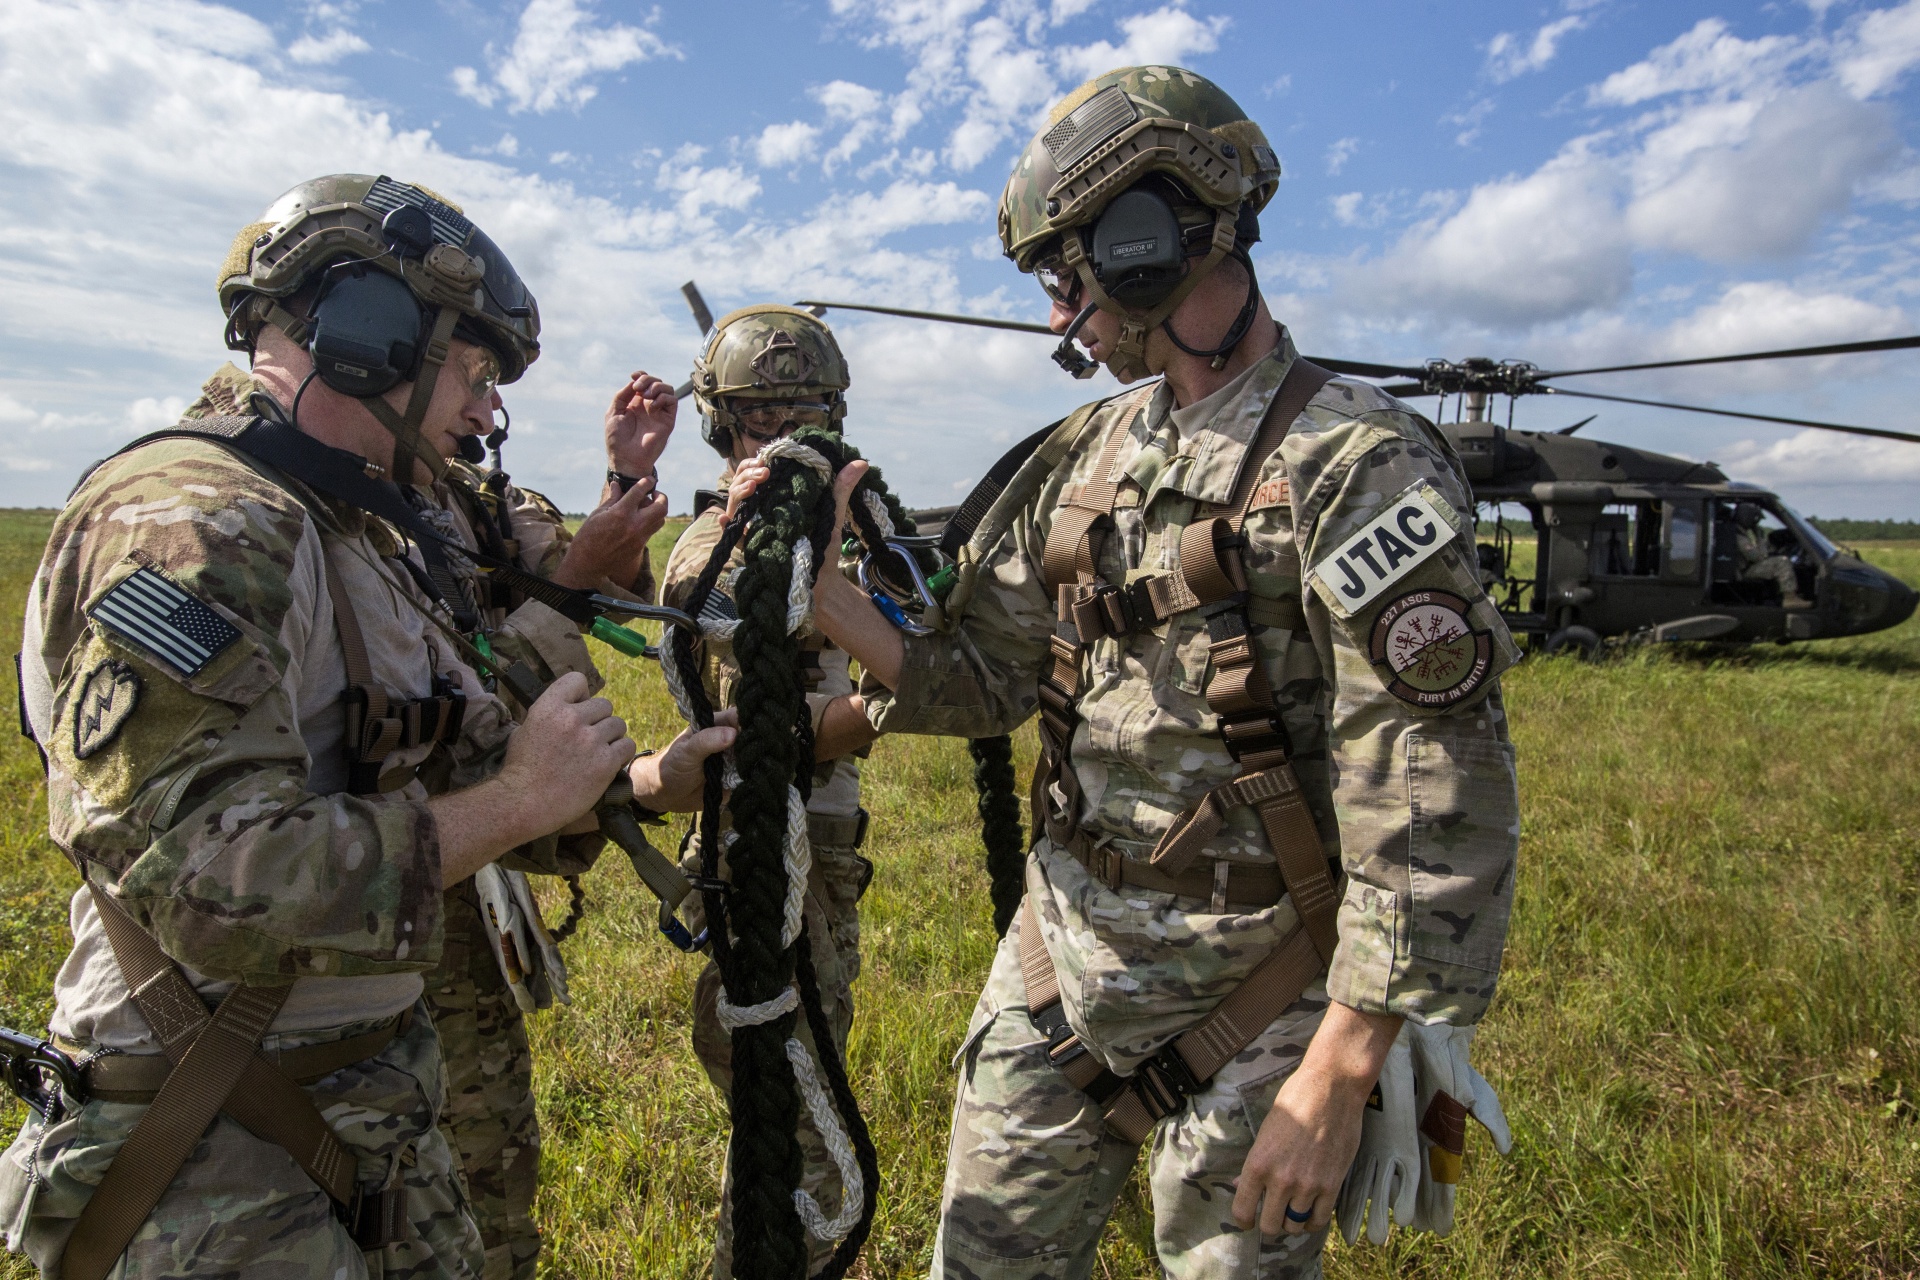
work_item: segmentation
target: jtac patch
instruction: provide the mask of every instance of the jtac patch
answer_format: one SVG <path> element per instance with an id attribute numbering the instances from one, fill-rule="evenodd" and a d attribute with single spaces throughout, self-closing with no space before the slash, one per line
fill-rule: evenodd
<path id="1" fill-rule="evenodd" d="M 1469 603 L 1457 595 L 1440 591 L 1414 591 L 1386 604 L 1372 625 L 1369 658 L 1382 671 L 1390 693 L 1404 702 L 1422 708 L 1445 708 L 1463 702 L 1484 684 L 1491 669 L 1491 636 L 1487 630 L 1472 630 L 1468 620 Z"/>
<path id="2" fill-rule="evenodd" d="M 142 681 L 133 667 L 116 659 L 107 659 L 96 665 L 83 681 L 77 693 L 73 712 L 75 757 L 84 761 L 112 741 L 135 709 L 142 689 Z"/>
<path id="3" fill-rule="evenodd" d="M 1349 615 L 1365 607 L 1394 583 L 1440 550 L 1455 535 L 1453 525 L 1438 509 L 1425 484 L 1416 484 L 1381 508 L 1381 512 L 1333 552 L 1314 564 L 1307 574 L 1333 595 Z"/>
<path id="4" fill-rule="evenodd" d="M 159 573 L 143 566 L 102 596 L 90 611 L 91 618 L 118 636 L 139 645 L 186 677 L 197 675 L 215 657 L 241 638 L 241 632 L 216 612 Z"/>

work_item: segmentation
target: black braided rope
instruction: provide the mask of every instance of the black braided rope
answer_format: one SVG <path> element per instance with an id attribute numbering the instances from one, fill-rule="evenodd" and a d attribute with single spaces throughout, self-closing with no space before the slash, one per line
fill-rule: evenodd
<path id="1" fill-rule="evenodd" d="M 698 617 L 743 537 L 745 563 L 734 588 L 739 622 L 732 643 L 741 678 L 735 700 L 740 722 L 735 751 L 741 781 L 728 802 L 734 831 L 725 890 L 719 888 L 722 759 L 708 758 L 700 833 L 703 895 L 712 954 L 732 1005 L 762 1004 L 795 982 L 822 1069 L 855 1148 L 866 1184 L 860 1221 L 818 1275 L 830 1280 L 844 1277 L 870 1232 L 878 1191 L 877 1157 L 821 1003 L 804 932 L 793 948 L 779 945 L 787 887 L 783 861 L 789 780 L 808 796 L 815 760 L 799 642 L 785 630 L 793 547 L 803 537 L 812 543 L 815 577 L 836 549 L 831 483 L 798 461 L 780 458 L 766 481 L 727 527 L 689 595 L 685 610 Z M 731 1165 L 736 1274 L 797 1280 L 806 1275 L 806 1242 L 791 1196 L 803 1168 L 796 1134 L 801 1103 L 784 1048 L 797 1020 L 791 1013 L 770 1022 L 734 1030 Z M 998 930 L 1003 936 L 1023 889 L 1024 848 L 1013 784 L 1011 740 L 1002 736 L 971 743 Z M 676 629 L 672 653 L 698 729 L 712 725 L 714 711 L 702 680 L 699 637 Z M 807 427 L 791 438 L 825 456 L 834 475 L 861 455 L 832 431 Z M 878 494 L 896 531 L 911 535 L 916 526 L 874 468 L 870 468 L 860 487 Z M 850 515 L 862 543 L 877 549 L 884 535 L 857 492 Z"/>
<path id="2" fill-rule="evenodd" d="M 1016 797 L 1012 741 L 1008 735 L 970 740 L 968 748 L 974 764 L 974 779 L 993 908 L 994 925 L 997 937 L 1004 937 L 1023 898 L 1026 849 Z"/>
<path id="3" fill-rule="evenodd" d="M 562 877 L 569 888 L 570 898 L 568 915 L 558 927 L 550 931 L 551 938 L 557 944 L 569 938 L 576 932 L 584 917 L 585 911 L 585 894 L 580 875 L 569 875 Z"/>

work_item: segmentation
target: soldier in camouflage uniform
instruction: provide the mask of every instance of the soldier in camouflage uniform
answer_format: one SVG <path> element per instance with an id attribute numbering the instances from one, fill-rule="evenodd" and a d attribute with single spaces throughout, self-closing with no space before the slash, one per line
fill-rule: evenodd
<path id="1" fill-rule="evenodd" d="M 848 655 L 815 634 L 805 642 L 809 702 L 815 727 L 817 766 L 807 808 L 812 869 L 805 906 L 812 957 L 822 1004 L 843 1054 L 853 1017 L 852 984 L 860 972 L 858 903 L 872 876 L 873 866 L 859 851 L 868 821 L 861 807 L 858 759 L 875 737 L 850 677 Z M 829 425 L 844 416 L 843 393 L 850 383 L 846 361 L 827 326 L 805 311 L 770 305 L 745 308 L 721 318 L 696 366 L 693 383 L 707 442 L 728 461 L 718 481 L 723 494 L 762 446 L 804 425 Z M 723 534 L 724 511 L 715 493 L 676 542 L 663 575 L 661 603 L 682 608 Z M 722 988 L 718 967 L 709 962 L 696 983 L 693 1046 L 716 1089 L 731 1095 L 731 1034 L 720 1025 L 716 1003 Z M 811 1122 L 803 1117 L 799 1131 L 806 1165 L 799 1185 L 823 1204 L 839 1203 L 838 1174 Z M 709 635 L 705 643 L 704 680 L 715 707 L 732 706 L 739 673 L 728 641 Z M 714 1275 L 722 1280 L 732 1275 L 731 1225 L 724 1207 L 716 1242 Z M 811 1271 L 832 1253 L 833 1243 L 809 1239 Z M 717 607 L 732 609 L 723 577 Z M 730 567 L 744 564 L 744 551 L 736 547 Z M 688 870 L 696 870 L 697 852 L 688 858 Z M 803 1022 L 796 1035 L 809 1036 Z"/>
<path id="2" fill-rule="evenodd" d="M 555 986 L 564 991 L 564 966 L 554 975 L 534 969 L 547 954 L 559 961 L 536 914 L 523 919 L 516 957 L 531 969 L 522 981 L 509 981 L 485 919 L 476 878 L 447 893 L 447 943 L 440 966 L 427 978 L 427 1000 L 447 1063 L 447 1104 L 439 1123 L 462 1166 L 469 1200 L 486 1250 L 486 1280 L 533 1280 L 541 1239 L 532 1215 L 540 1168 L 540 1142 L 524 1006 L 549 1007 Z M 463 545 L 492 552 L 559 583 L 620 598 L 651 602 L 655 590 L 646 541 L 659 524 L 666 500 L 655 492 L 654 467 L 670 436 L 674 413 L 672 389 L 639 373 L 617 393 L 605 423 L 609 474 L 600 505 L 573 534 L 552 502 L 456 456 L 440 483 L 415 489 L 425 500 L 422 512 Z M 506 660 L 525 660 L 545 680 L 558 674 L 536 643 L 542 629 L 526 617 L 554 617 L 544 606 L 516 599 L 465 562 L 463 569 L 492 650 Z M 585 671 L 596 694 L 602 682 L 590 665 Z M 503 870 L 501 876 L 525 878 L 522 872 Z M 577 878 L 584 864 L 565 870 Z"/>
<path id="3" fill-rule="evenodd" d="M 348 175 L 320 193 L 297 189 L 241 234 L 222 274 L 232 340 L 254 355 L 257 424 L 218 440 L 192 423 L 128 447 L 85 477 L 58 519 L 27 603 L 22 702 L 47 759 L 51 834 L 84 874 L 71 911 L 75 946 L 55 981 L 55 1042 L 87 1066 L 91 1101 L 73 1097 L 57 1122 L 31 1119 L 0 1161 L 0 1227 L 46 1276 L 272 1274 L 290 1277 L 481 1276 L 484 1256 L 451 1153 L 434 1124 L 443 1099 L 441 1050 L 419 998 L 444 948 L 443 892 L 504 855 L 532 870 L 584 865 L 600 842 L 589 811 L 634 750 L 608 703 L 590 697 L 580 636 L 550 626 L 540 644 L 564 672 L 518 728 L 469 663 L 419 557 L 381 519 L 248 452 L 253 430 L 304 443 L 302 457 L 429 480 L 493 402 L 495 379 L 516 377 L 538 352 L 533 304 L 502 254 L 452 208 L 416 187 Z M 176 1025 L 231 992 L 271 1011 L 259 1049 L 299 1086 L 321 1131 L 343 1147 L 354 1205 L 381 1204 L 386 1219 L 357 1243 L 315 1167 L 226 1114 L 184 1134 L 183 1163 L 144 1209 L 124 1195 L 95 1214 L 96 1189 L 150 1173 L 127 1159 L 179 1084 L 205 1080 L 201 1030 L 170 1075 L 153 1022 L 159 1008 L 124 979 L 129 931 L 186 994 L 165 1012 Z M 377 406 L 316 381 L 314 322 L 329 316 L 307 278 L 341 259 L 380 262 L 382 216 L 399 203 L 432 213 L 436 248 L 376 267 L 422 303 L 422 327 L 450 308 L 459 319 Z M 377 787 L 353 783 L 368 753 L 348 740 L 350 663 L 393 712 L 441 727 L 380 755 Z M 697 804 L 699 758 L 731 740 L 724 730 L 705 740 L 687 737 L 629 770 L 643 802 L 661 810 Z M 443 291 L 421 274 L 430 269 L 468 289 Z M 101 1214 L 126 1219 L 124 1245 Z M 224 1096 L 239 1106 L 251 1074 Z"/>
<path id="4" fill-rule="evenodd" d="M 1108 1071 L 1131 1080 L 1319 911 L 1281 893 L 1267 830 L 1244 801 L 1227 800 L 1194 866 L 1211 891 L 1166 891 L 1158 853 L 1215 789 L 1244 774 L 1204 693 L 1224 660 L 1208 631 L 1218 611 L 1143 605 L 1146 584 L 1185 566 L 1181 532 L 1244 494 L 1241 617 L 1281 722 L 1244 726 L 1284 745 L 1319 841 L 1343 875 L 1326 908 L 1331 966 L 1209 1078 L 1184 1085 L 1152 1128 L 1148 1154 L 1159 1259 L 1169 1277 L 1313 1277 L 1334 1203 L 1359 1141 L 1363 1106 L 1404 1020 L 1469 1034 L 1495 992 L 1512 891 L 1518 827 L 1515 771 L 1497 679 L 1518 652 L 1476 576 L 1471 496 L 1451 447 L 1430 423 L 1370 385 L 1336 378 L 1321 385 L 1265 460 L 1248 457 L 1299 355 L 1260 297 L 1247 253 L 1279 168 L 1259 130 L 1217 86 L 1176 67 L 1137 67 L 1102 75 L 1063 101 L 1019 161 L 1000 208 L 1003 245 L 1022 270 L 1037 271 L 1055 302 L 1052 318 L 1125 382 L 1165 375 L 1070 417 L 1061 462 L 1015 480 L 968 550 L 950 610 L 965 616 L 949 634 L 902 638 L 855 589 L 822 575 L 815 621 L 888 689 L 866 702 L 880 730 L 975 736 L 1007 732 L 1037 711 L 1044 678 L 1077 687 L 1077 703 L 1028 866 L 1028 906 L 1003 941 L 956 1062 L 961 1072 L 932 1274 L 974 1280 L 1088 1276 L 1103 1225 L 1138 1152 L 1102 1122 L 1102 1108 L 1061 1073 L 1030 1016 L 1021 934 L 1037 926 L 1072 1037 Z M 1130 624 L 1084 633 L 1048 590 L 1048 536 L 1092 487 L 1110 524 L 1070 591 L 1097 589 L 1147 612 Z M 1075 665 L 1063 678 L 1047 674 L 1063 637 Z M 1158 281 L 1129 259 L 1160 257 Z"/>
<path id="5" fill-rule="evenodd" d="M 532 1059 L 521 1002 L 549 1008 L 554 986 L 564 989 L 564 970 L 550 978 L 536 968 L 552 949 L 538 918 L 514 914 L 522 933 L 514 954 L 531 972 L 510 982 L 482 910 L 480 883 L 487 874 L 505 877 L 510 891 L 525 888 L 524 871 L 497 869 L 447 890 L 444 906 L 445 943 L 440 963 L 426 978 L 426 1002 L 444 1051 L 447 1102 L 438 1123 L 458 1161 L 487 1257 L 486 1279 L 532 1280 L 541 1240 L 532 1215 L 540 1165 L 540 1140 L 532 1080 Z M 663 496 L 655 500 L 654 467 L 670 436 L 674 413 L 672 389 L 638 373 L 624 384 L 608 411 L 605 429 L 610 474 L 600 504 L 575 535 L 554 503 L 461 456 L 450 459 L 440 480 L 407 490 L 423 518 L 446 537 L 565 585 L 648 602 L 656 591 L 645 544 L 665 511 Z M 453 557 L 453 566 L 491 649 L 505 661 L 524 660 L 543 681 L 579 669 L 597 694 L 602 683 L 573 626 L 542 605 L 529 606 L 507 587 L 486 578 L 469 558 Z M 230 363 L 210 377 L 187 417 L 242 413 L 259 385 Z M 493 429 L 492 412 L 502 407 L 496 390 L 492 406 L 475 403 L 473 450 Z M 574 878 L 588 869 L 591 857 L 559 869 Z"/>

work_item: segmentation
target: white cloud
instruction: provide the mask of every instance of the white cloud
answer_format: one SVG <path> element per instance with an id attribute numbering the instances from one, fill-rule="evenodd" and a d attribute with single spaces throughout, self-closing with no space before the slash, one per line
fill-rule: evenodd
<path id="1" fill-rule="evenodd" d="M 1734 112 L 1734 137 L 1696 148 L 1636 197 L 1626 216 L 1636 243 L 1718 262 L 1791 254 L 1801 250 L 1829 216 L 1848 208 L 1861 181 L 1882 170 L 1898 150 L 1898 138 L 1884 110 L 1859 103 L 1829 85 L 1817 84 L 1785 92 L 1754 112 L 1742 128 Z M 1647 151 L 1659 148 L 1657 134 Z M 1669 129 L 1687 129 L 1685 121 Z"/>
<path id="2" fill-rule="evenodd" d="M 1489 76 L 1497 83 L 1512 80 L 1522 75 L 1543 70 L 1556 56 L 1559 44 L 1565 36 L 1586 26 L 1588 20 L 1577 12 L 1547 24 L 1538 29 L 1529 42 L 1512 33 L 1501 32 L 1488 43 L 1486 64 Z"/>
<path id="3" fill-rule="evenodd" d="M 1419 224 L 1382 258 L 1347 272 L 1356 288 L 1396 308 L 1412 305 L 1438 315 L 1506 328 L 1566 317 L 1616 303 L 1628 294 L 1632 275 L 1630 252 L 1607 168 L 1576 152 L 1561 156 L 1526 178 L 1511 177 L 1475 187 L 1456 213 Z"/>
<path id="4" fill-rule="evenodd" d="M 311 65 L 329 64 L 351 54 L 366 52 L 371 47 L 363 37 L 343 28 L 332 30 L 324 36 L 304 35 L 288 46 L 288 55 L 294 62 Z"/>
<path id="5" fill-rule="evenodd" d="M 847 80 L 834 80 L 811 91 L 811 96 L 827 110 L 829 120 L 837 122 L 853 122 L 867 119 L 879 113 L 885 103 L 884 95 L 873 89 Z"/>
<path id="6" fill-rule="evenodd" d="M 1768 36 L 1747 42 L 1729 33 L 1727 22 L 1718 18 L 1706 18 L 1668 45 L 1657 48 L 1645 59 L 1611 75 L 1589 91 L 1589 102 L 1595 105 L 1632 105 L 1675 93 L 1712 89 L 1738 89 L 1765 81 L 1811 52 L 1806 44 L 1786 36 Z"/>
<path id="7" fill-rule="evenodd" d="M 752 143 L 757 164 L 765 168 L 785 168 L 814 157 L 820 132 L 818 127 L 803 121 L 794 121 L 768 126 Z"/>
<path id="8" fill-rule="evenodd" d="M 1920 0 L 1908 0 L 1897 7 L 1858 14 L 1841 36 L 1835 68 L 1843 86 L 1856 97 L 1866 97 L 1892 90 L 1915 65 L 1920 65 Z"/>
<path id="9" fill-rule="evenodd" d="M 127 408 L 126 423 L 129 435 L 138 435 L 168 427 L 181 420 L 188 402 L 181 396 L 144 397 L 135 401 Z"/>
<path id="10" fill-rule="evenodd" d="M 424 183 L 460 202 L 509 255 L 541 301 L 545 355 L 507 394 L 515 415 L 515 475 L 578 510 L 597 488 L 599 412 L 607 390 L 642 364 L 682 378 L 696 345 L 676 291 L 693 274 L 718 308 L 811 294 L 894 298 L 952 310 L 1007 306 L 965 298 L 943 257 L 894 248 L 888 237 L 934 223 L 991 233 L 992 196 L 954 183 L 905 179 L 775 220 L 758 212 L 759 182 L 738 164 L 709 164 L 698 148 L 679 148 L 649 162 L 640 198 L 610 198 L 445 148 L 428 130 L 403 130 L 357 95 L 302 87 L 264 74 L 278 47 L 268 27 L 232 10 L 189 0 L 14 0 L 0 8 L 0 160 L 10 177 L 0 188 L 0 287 L 15 304 L 0 316 L 0 423 L 21 415 L 36 444 L 16 438 L 7 465 L 70 473 L 123 440 L 134 424 L 160 421 L 225 358 L 210 278 L 233 233 L 294 182 L 333 171 L 385 172 Z M 966 359 L 940 365 L 918 360 L 928 406 L 952 396 L 993 406 L 992 419 L 1064 410 L 1087 390 L 1069 383 L 1020 405 L 1001 386 L 979 386 Z M 710 481 L 714 460 L 690 426 L 663 461 L 663 478 L 676 496 Z M 909 445 L 940 464 L 941 480 L 901 477 L 925 496 L 972 460 L 957 436 L 950 445 Z M 39 500 L 26 481 L 0 484 L 0 502 Z M 868 429 L 882 439 L 892 406 L 874 399 L 882 411 Z M 117 268 L 105 278 L 96 269 L 104 254 Z"/>
<path id="11" fill-rule="evenodd" d="M 1870 477 L 1874 485 L 1898 484 L 1909 485 L 1920 480 L 1920 448 L 1908 443 L 1809 429 L 1767 443 L 1745 438 L 1717 448 L 1714 454 L 1728 474 L 1772 488 L 1788 486 L 1846 486 L 1837 497 L 1843 502 L 1858 502 L 1862 478 Z M 1857 507 L 1847 507 L 1833 514 L 1851 514 Z"/>
<path id="12" fill-rule="evenodd" d="M 1344 168 L 1346 163 L 1361 145 L 1361 139 L 1354 137 L 1342 137 L 1328 147 L 1326 155 L 1326 167 L 1328 175 L 1339 175 Z"/>
<path id="13" fill-rule="evenodd" d="M 1133 65 L 1164 64 L 1183 65 L 1196 54 L 1212 52 L 1231 20 L 1224 16 L 1197 18 L 1175 3 L 1149 13 L 1122 18 L 1119 25 L 1124 38 L 1118 45 L 1105 41 L 1059 51 L 1056 57 L 1061 69 L 1084 81 L 1116 68 Z"/>
<path id="14" fill-rule="evenodd" d="M 599 91 L 591 78 L 652 58 L 684 56 L 649 28 L 659 21 L 658 9 L 650 13 L 641 28 L 620 23 L 598 26 L 589 0 L 530 0 L 520 16 L 515 40 L 504 58 L 493 59 L 492 81 L 484 82 L 475 68 L 457 67 L 451 75 L 457 92 L 487 108 L 504 97 L 513 112 L 533 111 L 543 113 L 564 106 L 578 108 L 590 101 Z"/>

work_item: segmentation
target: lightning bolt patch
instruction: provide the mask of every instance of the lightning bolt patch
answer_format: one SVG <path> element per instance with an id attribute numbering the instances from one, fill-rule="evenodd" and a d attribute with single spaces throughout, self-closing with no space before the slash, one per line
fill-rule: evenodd
<path id="1" fill-rule="evenodd" d="M 136 707 L 143 687 L 141 678 L 133 666 L 116 659 L 106 659 L 99 663 L 84 679 L 73 703 L 74 754 L 77 759 L 87 759 L 108 745 L 122 728 Z"/>

